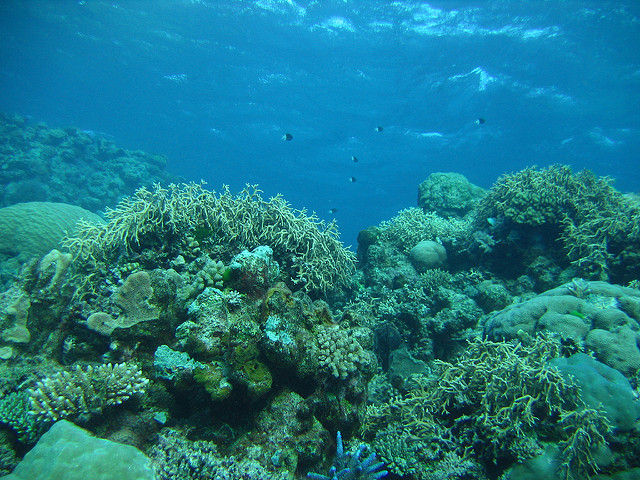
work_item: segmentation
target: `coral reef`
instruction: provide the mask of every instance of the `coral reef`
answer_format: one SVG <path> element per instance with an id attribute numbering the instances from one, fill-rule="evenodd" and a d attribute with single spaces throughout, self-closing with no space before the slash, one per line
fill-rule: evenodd
<path id="1" fill-rule="evenodd" d="M 636 278 L 640 272 L 632 259 L 638 257 L 640 241 L 640 204 L 614 189 L 611 178 L 597 176 L 587 169 L 574 174 L 570 167 L 565 165 L 555 165 L 540 169 L 533 167 L 500 177 L 483 202 L 477 224 L 483 226 L 488 219 L 493 223 L 506 221 L 510 225 L 501 225 L 500 229 L 508 235 L 509 227 L 519 232 L 519 236 L 536 234 L 545 236 L 549 244 L 558 241 L 562 243 L 565 255 L 578 270 L 581 275 L 596 280 L 620 279 L 626 281 Z"/>
<path id="2" fill-rule="evenodd" d="M 486 194 L 485 190 L 469 182 L 464 175 L 452 172 L 436 172 L 429 175 L 429 177 L 418 186 L 418 206 L 426 212 L 434 212 L 438 215 L 445 218 L 452 217 L 464 217 L 475 209 Z"/>
<path id="3" fill-rule="evenodd" d="M 56 419 L 66 418 L 91 429 L 98 436 L 148 451 L 158 479 L 194 480 L 203 478 L 346 479 L 402 478 L 416 480 L 525 478 L 528 471 L 540 478 L 584 479 L 600 470 L 609 478 L 633 473 L 640 457 L 638 410 L 640 300 L 633 202 L 615 191 L 608 180 L 558 167 L 526 171 L 502 177 L 488 194 L 455 174 L 433 174 L 420 188 L 420 208 L 411 208 L 358 234 L 358 259 L 339 242 L 336 225 L 294 209 L 280 195 L 265 201 L 254 185 L 233 196 L 226 187 L 218 194 L 194 183 L 139 188 L 106 213 L 106 222 L 66 222 L 67 237 L 35 252 L 31 260 L 17 254 L 0 295 L 0 472 L 9 472 Z M 83 135 L 71 130 L 21 125 L 13 132 L 36 132 L 50 159 L 67 152 Z M 594 268 L 594 257 L 581 242 L 606 241 L 605 269 Z M 629 282 L 629 287 L 573 278 L 579 272 Z M 104 152 L 108 172 L 112 148 L 97 140 L 86 149 Z M 343 432 L 350 449 L 338 433 L 334 457 L 333 432 Z M 13 188 L 0 191 L 8 199 Z"/>
<path id="4" fill-rule="evenodd" d="M 153 155 L 140 151 L 131 151 L 118 147 L 104 135 L 74 127 L 52 128 L 42 123 L 30 124 L 25 117 L 0 113 L 0 163 L 5 167 L 0 170 L 0 206 L 4 207 L 21 202 L 58 202 L 74 204 L 90 211 L 100 210 L 106 205 L 114 205 L 122 196 L 132 194 L 137 187 L 160 182 L 166 183 L 179 181 L 179 178 L 166 172 L 167 157 Z"/>
<path id="5" fill-rule="evenodd" d="M 305 211 L 294 211 L 280 195 L 264 201 L 255 186 L 248 186 L 236 197 L 226 189 L 220 194 L 207 190 L 198 184 L 185 184 L 180 186 L 171 184 L 167 189 L 156 185 L 151 192 L 145 188 L 138 189 L 132 197 L 125 198 L 115 209 L 106 211 L 108 223 L 98 226 L 84 222 L 80 224 L 75 236 L 69 237 L 63 242 L 80 262 L 94 264 L 111 260 L 123 251 L 141 253 L 144 248 L 169 249 L 174 251 L 191 234 L 197 231 L 206 231 L 208 244 L 226 246 L 225 254 L 266 244 L 273 249 L 276 260 L 289 275 L 290 286 L 298 286 L 307 291 L 327 292 L 348 286 L 354 269 L 354 256 L 339 242 L 335 223 L 326 224 L 313 215 L 308 216 Z"/>
<path id="6" fill-rule="evenodd" d="M 550 338 L 538 337 L 529 344 L 494 342 L 483 340 L 474 341 L 455 363 L 437 362 L 438 374 L 429 377 L 417 376 L 405 396 L 391 398 L 388 402 L 370 407 L 362 429 L 366 436 L 373 436 L 373 447 L 385 453 L 383 457 L 399 474 L 416 474 L 417 478 L 429 478 L 433 473 L 424 464 L 426 460 L 442 461 L 453 453 L 462 458 L 472 457 L 477 463 L 469 464 L 471 471 L 481 465 L 498 465 L 506 462 L 523 461 L 537 454 L 540 442 L 554 437 L 563 447 L 561 468 L 568 474 L 582 478 L 598 468 L 592 452 L 597 447 L 606 447 L 610 424 L 598 410 L 585 408 L 579 387 L 546 363 L 559 354 L 559 343 Z M 407 434 L 426 446 L 418 452 L 412 453 L 408 445 L 402 443 Z M 409 464 L 403 457 L 408 450 L 411 454 Z M 394 431 L 406 433 L 393 436 Z"/>

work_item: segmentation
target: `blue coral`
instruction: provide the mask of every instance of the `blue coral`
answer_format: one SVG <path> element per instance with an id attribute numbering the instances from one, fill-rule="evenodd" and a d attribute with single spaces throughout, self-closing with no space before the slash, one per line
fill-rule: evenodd
<path id="1" fill-rule="evenodd" d="M 341 433 L 337 431 L 337 444 L 336 455 L 328 475 L 324 475 L 315 473 L 308 473 L 307 478 L 313 480 L 376 480 L 386 476 L 389 473 L 385 470 L 378 470 L 385 464 L 382 462 L 375 462 L 376 457 L 374 452 L 364 460 L 360 458 L 368 446 L 362 443 L 354 453 L 344 452 Z"/>

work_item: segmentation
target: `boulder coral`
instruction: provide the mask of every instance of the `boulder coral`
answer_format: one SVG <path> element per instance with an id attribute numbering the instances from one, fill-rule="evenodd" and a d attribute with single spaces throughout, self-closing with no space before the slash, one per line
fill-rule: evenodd
<path id="1" fill-rule="evenodd" d="M 640 368 L 640 290 L 598 281 L 586 281 L 577 279 L 523 302 L 516 303 L 490 315 L 484 324 L 484 335 L 491 340 L 506 340 L 518 338 L 523 334 L 535 335 L 541 332 L 554 332 L 573 345 L 583 345 L 595 354 L 597 359 L 631 378 Z"/>
<path id="2" fill-rule="evenodd" d="M 427 270 L 441 266 L 447 260 L 447 253 L 445 247 L 439 243 L 431 240 L 423 240 L 414 246 L 409 253 L 409 257 L 413 265 L 419 273 L 423 273 Z"/>
<path id="3" fill-rule="evenodd" d="M 8 207 L 0 208 L 0 265 L 9 270 L 13 275 L 17 270 L 18 266 L 31 258 L 40 257 L 50 252 L 54 249 L 59 248 L 66 233 L 74 230 L 78 222 L 82 219 L 86 224 L 93 225 L 104 223 L 102 219 L 97 215 L 80 207 L 63 203 L 41 202 L 18 203 Z M 4 279 L 0 275 L 0 282 Z"/>
<path id="4" fill-rule="evenodd" d="M 434 172 L 418 186 L 418 206 L 426 212 L 433 212 L 443 217 L 463 217 L 476 208 L 487 192 L 482 188 L 469 182 L 464 175 L 453 172 Z"/>

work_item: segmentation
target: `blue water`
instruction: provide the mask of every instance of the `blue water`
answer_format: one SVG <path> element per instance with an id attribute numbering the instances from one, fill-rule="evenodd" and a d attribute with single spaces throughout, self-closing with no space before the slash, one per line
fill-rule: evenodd
<path id="1" fill-rule="evenodd" d="M 25 115 L 53 126 L 73 125 L 109 135 L 119 146 L 168 155 L 170 170 L 190 180 L 205 179 L 213 190 L 227 184 L 237 191 L 247 183 L 259 183 L 266 197 L 281 192 L 295 207 L 315 210 L 322 219 L 337 218 L 344 243 L 353 245 L 358 231 L 416 203 L 418 184 L 434 171 L 460 171 L 473 182 L 488 188 L 501 173 L 519 170 L 527 166 L 565 163 L 615 177 L 620 191 L 640 191 L 640 1 L 451 1 L 425 2 L 366 0 L 303 1 L 271 0 L 184 1 L 176 0 L 3 1 L 0 5 L 0 110 Z M 282 141 L 284 133 L 292 133 L 293 141 Z"/>

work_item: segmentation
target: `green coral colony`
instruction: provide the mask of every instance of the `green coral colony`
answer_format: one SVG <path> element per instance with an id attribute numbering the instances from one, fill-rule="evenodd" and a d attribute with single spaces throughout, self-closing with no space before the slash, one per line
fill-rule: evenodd
<path id="1" fill-rule="evenodd" d="M 418 205 L 359 233 L 357 256 L 339 242 L 337 226 L 295 209 L 279 196 L 265 200 L 252 184 L 239 193 L 209 191 L 203 184 L 166 182 L 158 168 L 160 160 L 67 130 L 30 127 L 13 117 L 3 117 L 4 124 L 20 130 L 52 158 L 81 142 L 84 150 L 111 160 L 112 175 L 121 179 L 119 158 L 135 158 L 156 176 L 137 180 L 150 186 L 131 191 L 102 218 L 85 211 L 99 201 L 114 204 L 110 196 L 79 206 L 45 201 L 17 204 L 0 208 L 0 280 L 0 473 L 13 480 L 30 478 L 267 479 L 514 479 L 640 479 L 640 404 L 638 394 L 640 360 L 640 201 L 616 191 L 610 179 L 560 165 L 503 175 L 488 192 L 454 173 L 434 173 L 419 186 Z M 110 466 L 114 455 L 128 460 L 127 473 Z M 42 471 L 43 458 L 53 465 Z M 33 222 L 22 222 L 26 211 Z"/>

